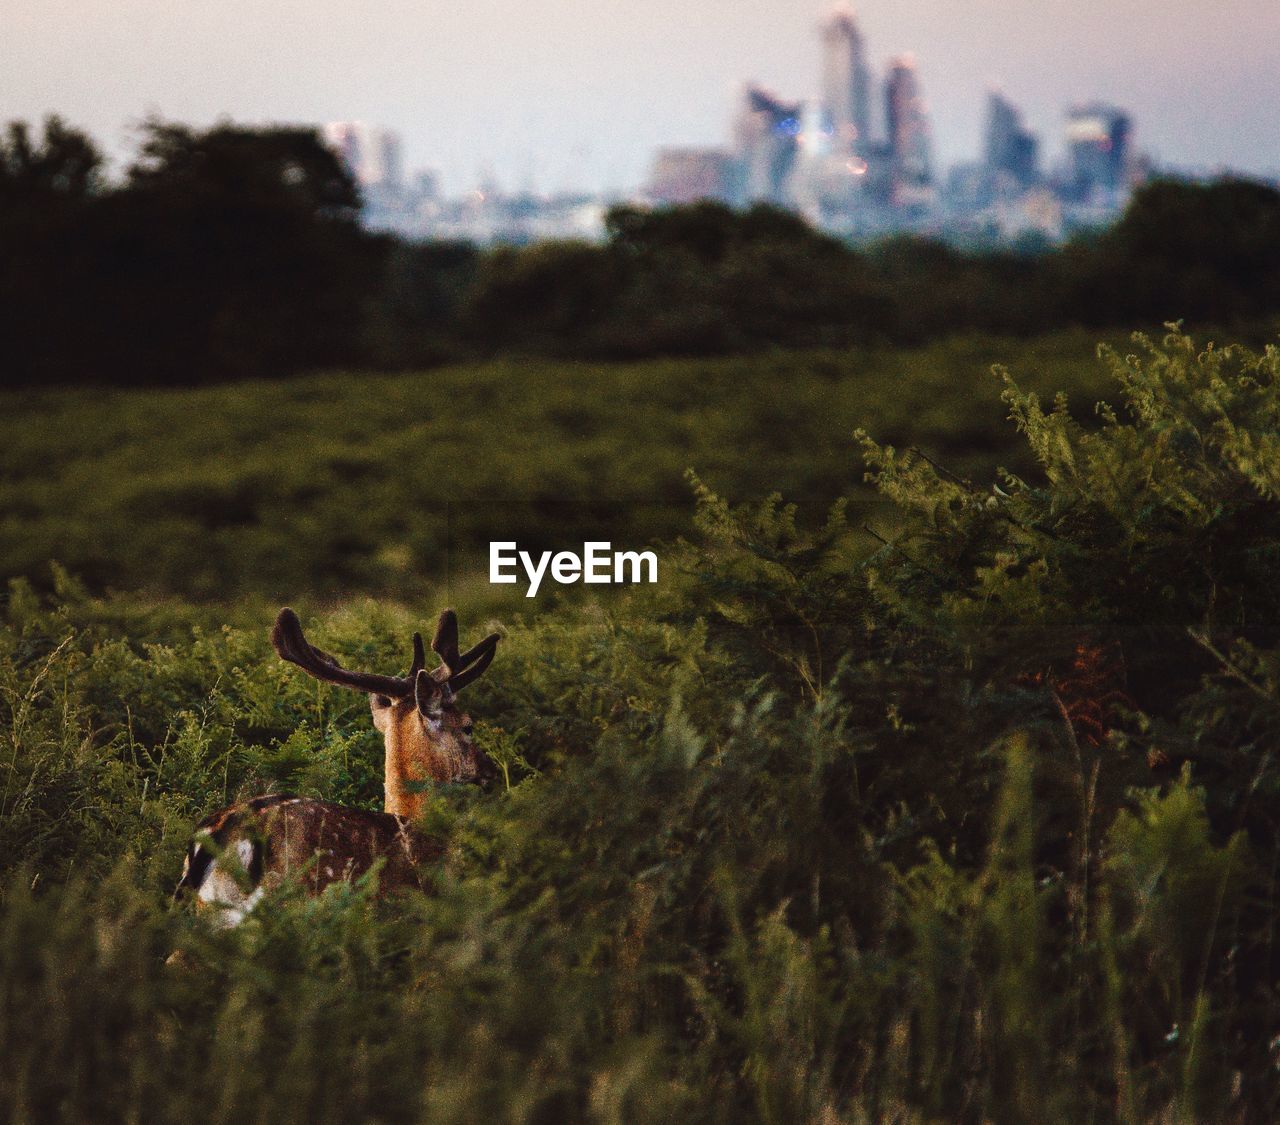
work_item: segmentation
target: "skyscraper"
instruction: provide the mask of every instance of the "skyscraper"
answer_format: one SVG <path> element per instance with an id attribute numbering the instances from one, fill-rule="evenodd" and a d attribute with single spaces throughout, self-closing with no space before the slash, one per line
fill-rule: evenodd
<path id="1" fill-rule="evenodd" d="M 411 201 L 404 184 L 400 136 L 393 131 L 356 122 L 335 122 L 324 125 L 323 132 L 324 140 L 337 154 L 359 186 L 363 203 L 363 218 L 367 225 L 382 229 L 403 229 L 412 214 Z"/>
<path id="2" fill-rule="evenodd" d="M 1038 179 L 1038 139 L 1024 127 L 1020 111 L 999 92 L 992 91 L 988 98 L 984 160 L 986 176 L 991 186 L 998 192 L 1008 186 L 1024 189 L 1033 185 Z"/>
<path id="3" fill-rule="evenodd" d="M 1072 108 L 1068 113 L 1067 136 L 1070 181 L 1067 188 L 1077 199 L 1087 202 L 1104 202 L 1127 187 L 1132 127 L 1131 119 L 1123 110 L 1101 103 L 1092 103 Z"/>
<path id="4" fill-rule="evenodd" d="M 889 149 L 893 165 L 894 196 L 898 202 L 914 202 L 919 200 L 922 189 L 927 189 L 932 184 L 931 145 L 927 113 L 921 92 L 914 57 L 901 55 L 891 63 L 886 83 L 886 119 Z"/>
<path id="5" fill-rule="evenodd" d="M 686 204 L 705 199 L 727 200 L 731 197 L 733 182 L 733 159 L 724 149 L 701 147 L 665 147 L 658 150 L 646 193 L 654 202 L 662 204 Z"/>
<path id="6" fill-rule="evenodd" d="M 871 140 L 871 72 L 866 62 L 864 40 L 850 9 L 842 8 L 835 11 L 822 27 L 823 55 L 823 75 L 822 98 L 832 127 L 832 151 L 839 156 L 864 155 Z"/>
<path id="7" fill-rule="evenodd" d="M 323 132 L 326 142 L 340 157 L 362 188 L 393 192 L 401 190 L 403 173 L 400 136 L 393 131 L 367 125 L 362 122 L 335 122 L 324 125 Z"/>
<path id="8" fill-rule="evenodd" d="M 786 103 L 759 87 L 752 85 L 747 88 L 743 105 L 735 124 L 736 152 L 740 175 L 739 190 L 734 193 L 736 202 L 749 203 L 759 201 L 785 203 L 785 185 L 796 156 L 802 106 L 797 103 Z"/>

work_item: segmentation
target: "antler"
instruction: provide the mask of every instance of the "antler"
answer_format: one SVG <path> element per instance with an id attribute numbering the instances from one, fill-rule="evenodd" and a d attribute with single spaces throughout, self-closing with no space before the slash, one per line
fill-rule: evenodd
<path id="1" fill-rule="evenodd" d="M 407 678 L 351 671 L 342 667 L 334 657 L 307 642 L 298 615 L 287 606 L 280 611 L 271 634 L 273 647 L 281 658 L 296 665 L 320 680 L 357 690 L 399 698 L 412 697 L 417 674 L 425 667 L 425 651 L 420 633 L 413 634 L 413 661 Z M 442 665 L 432 673 L 432 678 L 455 692 L 475 680 L 487 667 L 493 657 L 500 634 L 492 634 L 464 653 L 459 654 L 457 640 L 458 634 L 456 614 L 450 609 L 441 614 L 432 648 L 442 659 Z"/>
<path id="2" fill-rule="evenodd" d="M 440 614 L 435 635 L 431 645 L 432 650 L 440 656 L 442 663 L 441 668 L 436 670 L 436 679 L 446 679 L 459 669 L 458 628 L 456 613 L 451 609 L 446 609 Z M 439 675 L 443 670 L 444 676 Z"/>
<path id="3" fill-rule="evenodd" d="M 459 691 L 482 675 L 494 658 L 497 643 L 501 639 L 500 634 L 495 633 L 490 635 L 459 657 L 459 669 L 449 678 L 449 685 L 452 691 Z"/>
<path id="4" fill-rule="evenodd" d="M 335 658 L 307 642 L 297 615 L 292 609 L 286 607 L 280 611 L 271 634 L 272 643 L 280 658 L 293 663 L 320 680 L 358 690 L 400 698 L 408 696 L 413 691 L 413 679 L 350 671 L 342 667 Z M 419 665 L 422 650 L 420 637 L 415 637 L 415 665 Z"/>
<path id="5" fill-rule="evenodd" d="M 458 654 L 458 629 L 456 613 L 450 608 L 441 613 L 431 648 L 441 657 L 442 665 L 433 675 L 437 680 L 446 681 L 452 691 L 457 691 L 471 683 L 483 673 L 493 659 L 500 634 L 491 634 L 464 653 Z"/>

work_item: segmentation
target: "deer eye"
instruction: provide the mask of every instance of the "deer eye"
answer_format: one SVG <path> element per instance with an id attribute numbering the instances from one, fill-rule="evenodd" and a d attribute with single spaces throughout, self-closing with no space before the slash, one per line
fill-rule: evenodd
<path id="1" fill-rule="evenodd" d="M 474 729 L 474 725 L 473 721 L 469 720 L 460 725 L 461 732 L 465 735 L 471 735 Z"/>
<path id="2" fill-rule="evenodd" d="M 390 698 L 384 695 L 379 694 L 375 694 L 373 698 L 375 706 L 382 708 L 386 708 L 390 707 L 392 702 Z"/>

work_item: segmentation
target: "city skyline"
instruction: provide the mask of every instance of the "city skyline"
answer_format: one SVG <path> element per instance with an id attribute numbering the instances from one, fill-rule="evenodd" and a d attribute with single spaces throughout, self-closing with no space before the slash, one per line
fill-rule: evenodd
<path id="1" fill-rule="evenodd" d="M 202 125 L 223 117 L 246 122 L 364 120 L 402 136 L 406 168 L 436 168 L 449 192 L 471 186 L 485 170 L 506 188 L 635 190 L 644 182 L 653 151 L 664 144 L 717 144 L 730 123 L 745 84 L 753 81 L 788 98 L 817 97 L 821 86 L 819 26 L 832 10 L 826 3 L 703 0 L 692 11 L 658 0 L 640 10 L 562 0 L 533 9 L 490 0 L 463 11 L 442 4 L 376 0 L 354 11 L 324 0 L 302 7 L 228 0 L 216 7 L 178 9 L 159 0 L 48 0 L 37 10 L 0 0 L 10 57 L 0 77 L 0 102 L 6 118 L 38 119 L 53 111 L 97 134 L 115 155 L 128 151 L 128 125 L 150 112 Z M 1168 3 L 1138 0 L 1117 6 L 1084 0 L 1061 12 L 1008 0 L 959 0 L 941 12 L 923 0 L 871 0 L 854 6 L 872 66 L 881 73 L 889 59 L 911 51 L 920 61 L 940 169 L 982 153 L 987 91 L 995 85 L 1008 93 L 1043 143 L 1046 163 L 1062 159 L 1061 122 L 1070 105 L 1100 99 L 1127 107 L 1142 124 L 1142 144 L 1167 167 L 1225 167 L 1262 174 L 1280 168 L 1280 134 L 1270 120 L 1280 92 L 1280 9 L 1268 0 Z"/>
<path id="2" fill-rule="evenodd" d="M 928 100 L 914 53 L 889 58 L 881 73 L 868 59 L 868 42 L 848 5 L 838 4 L 821 26 L 821 97 L 793 100 L 750 83 L 744 91 L 728 146 L 665 146 L 656 152 L 652 177 L 640 200 L 664 206 L 711 199 L 737 207 L 763 202 L 794 210 L 820 229 L 858 241 L 911 232 L 971 245 L 1043 245 L 1110 222 L 1126 207 L 1133 191 L 1157 170 L 1134 146 L 1133 119 L 1127 110 L 1097 99 L 1068 108 L 1064 133 L 1065 160 L 1047 169 L 1040 163 L 1041 139 L 1026 127 L 1019 105 L 998 92 L 988 93 L 981 159 L 958 162 L 945 171 L 936 165 Z M 440 212 L 439 207 L 397 206 L 393 205 L 375 220 L 420 231 Z M 524 226 L 516 221 L 505 228 L 504 237 L 526 238 Z"/>

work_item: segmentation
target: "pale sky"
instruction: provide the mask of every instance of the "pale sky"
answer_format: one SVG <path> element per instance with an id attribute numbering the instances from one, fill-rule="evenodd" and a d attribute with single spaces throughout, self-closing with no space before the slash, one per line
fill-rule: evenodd
<path id="1" fill-rule="evenodd" d="M 817 25 L 830 6 L 814 0 L 245 0 L 0 0 L 0 120 L 61 114 L 118 154 L 129 147 L 129 125 L 150 112 L 203 126 L 223 116 L 252 123 L 362 120 L 401 132 L 407 168 L 436 168 L 450 193 L 472 186 L 486 169 L 505 187 L 629 189 L 641 184 L 658 145 L 727 143 L 737 99 L 746 81 L 758 81 L 791 98 L 816 97 L 821 73 Z M 1265 172 L 1280 169 L 1280 0 L 864 0 L 854 6 L 877 73 L 892 55 L 913 51 L 932 117 L 936 153 L 943 166 L 978 154 L 986 89 L 995 83 L 1021 105 L 1050 162 L 1058 155 L 1065 106 L 1095 97 L 1127 107 L 1134 117 L 1137 144 L 1168 164 Z"/>

